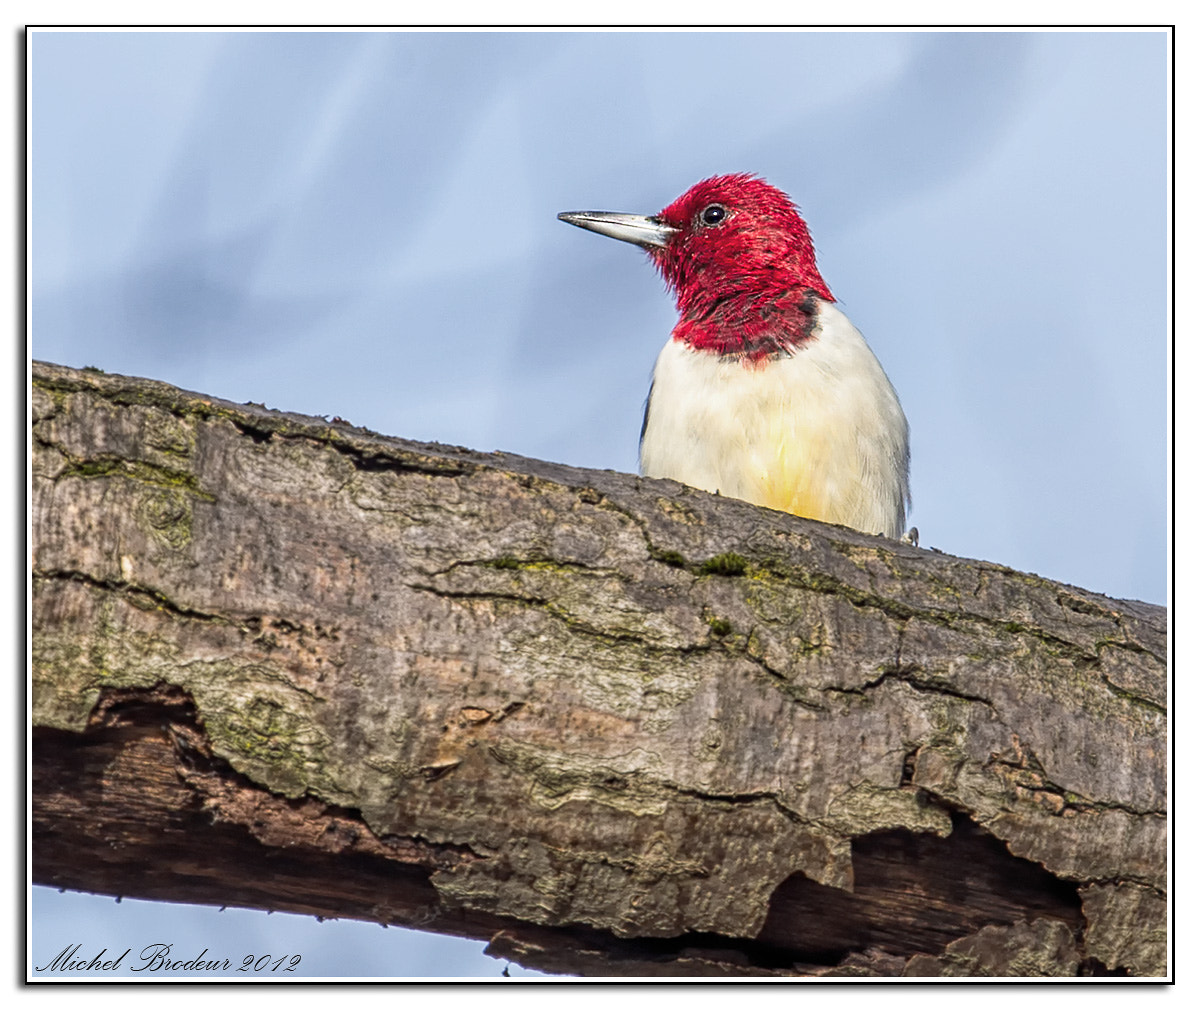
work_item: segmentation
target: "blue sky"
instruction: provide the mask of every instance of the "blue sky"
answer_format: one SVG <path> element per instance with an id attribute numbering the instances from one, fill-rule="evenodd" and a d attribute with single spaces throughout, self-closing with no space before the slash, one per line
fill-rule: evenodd
<path id="1" fill-rule="evenodd" d="M 1009 565 L 1114 596 L 1166 603 L 1170 400 L 1170 38 L 1165 32 L 1045 33 L 782 32 L 682 34 L 34 33 L 32 45 L 32 345 L 35 358 L 156 378 L 229 399 L 345 418 L 385 433 L 632 472 L 649 372 L 675 317 L 660 280 L 638 250 L 557 223 L 558 210 L 657 211 L 702 176 L 752 170 L 792 194 L 810 225 L 823 275 L 892 378 L 912 426 L 914 514 L 923 546 Z M 164 933 L 138 916 L 168 916 L 180 944 L 293 942 L 278 915 L 220 913 L 37 891 L 34 963 L 74 929 L 112 944 Z M 414 962 L 446 976 L 501 968 L 466 942 L 443 941 Z M 371 927 L 370 953 L 337 961 L 353 973 L 395 964 L 399 931 Z M 325 922 L 311 948 L 335 946 L 334 931 L 364 926 Z"/>

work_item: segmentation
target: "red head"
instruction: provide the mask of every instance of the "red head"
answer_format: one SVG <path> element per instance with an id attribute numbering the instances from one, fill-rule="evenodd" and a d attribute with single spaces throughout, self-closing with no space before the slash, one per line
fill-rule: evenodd
<path id="1" fill-rule="evenodd" d="M 680 312 L 687 312 L 697 300 L 710 301 L 744 293 L 784 288 L 810 290 L 821 299 L 834 300 L 819 272 L 808 228 L 787 194 L 749 174 L 718 176 L 699 182 L 657 215 L 659 221 L 677 230 L 666 245 L 649 249 L 651 257 L 675 293 Z"/>
<path id="2" fill-rule="evenodd" d="M 656 216 L 663 223 L 677 229 L 666 244 L 648 251 L 675 295 L 681 318 L 672 335 L 699 349 L 743 356 L 753 362 L 786 351 L 809 338 L 817 299 L 834 300 L 818 270 L 809 230 L 787 194 L 748 173 L 713 177 L 696 184 Z"/>
<path id="3" fill-rule="evenodd" d="M 790 350 L 811 338 L 818 299 L 834 300 L 819 272 L 807 227 L 787 194 L 750 174 L 716 176 L 698 183 L 652 218 L 606 212 L 578 212 L 559 214 L 563 221 L 644 247 L 674 293 L 681 317 L 672 335 L 697 349 L 741 357 L 752 364 Z"/>

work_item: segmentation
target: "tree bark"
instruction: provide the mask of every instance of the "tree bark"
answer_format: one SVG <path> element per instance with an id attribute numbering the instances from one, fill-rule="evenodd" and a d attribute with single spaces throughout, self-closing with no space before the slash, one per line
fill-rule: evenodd
<path id="1" fill-rule="evenodd" d="M 154 382 L 36 363 L 33 375 L 33 876 L 36 883 L 114 894 L 361 918 L 491 940 L 490 952 L 543 970 L 601 975 L 1163 975 L 1166 970 L 1166 614 L 1161 607 L 1113 599 L 992 564 L 914 548 L 657 480 L 388 438 L 345 424 L 221 401 Z"/>

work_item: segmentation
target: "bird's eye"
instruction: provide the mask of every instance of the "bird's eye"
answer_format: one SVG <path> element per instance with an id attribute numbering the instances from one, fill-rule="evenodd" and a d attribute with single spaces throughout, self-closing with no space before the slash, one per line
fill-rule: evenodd
<path id="1" fill-rule="evenodd" d="M 726 219 L 728 213 L 725 207 L 716 203 L 706 206 L 701 213 L 700 218 L 703 224 L 707 226 L 716 226 Z"/>

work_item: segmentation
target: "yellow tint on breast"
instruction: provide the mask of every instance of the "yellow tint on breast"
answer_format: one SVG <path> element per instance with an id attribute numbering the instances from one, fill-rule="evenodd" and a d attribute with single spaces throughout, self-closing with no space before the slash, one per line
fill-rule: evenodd
<path id="1" fill-rule="evenodd" d="M 828 522 L 844 522 L 832 492 L 838 482 L 830 480 L 830 468 L 837 463 L 836 449 L 827 439 L 814 438 L 812 432 L 806 432 L 802 442 L 793 426 L 781 425 L 786 431 L 772 434 L 776 447 L 773 457 L 762 469 L 756 482 L 759 496 L 758 504 L 800 516 Z"/>

